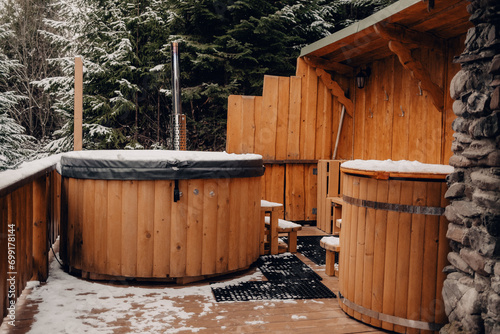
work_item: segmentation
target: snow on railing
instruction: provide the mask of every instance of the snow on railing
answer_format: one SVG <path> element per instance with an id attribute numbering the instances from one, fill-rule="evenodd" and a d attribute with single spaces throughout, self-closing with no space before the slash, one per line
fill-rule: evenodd
<path id="1" fill-rule="evenodd" d="M 46 173 L 55 169 L 57 164 L 60 160 L 62 153 L 22 164 L 19 168 L 0 172 L 0 197 L 1 197 L 26 184 Z"/>
<path id="2" fill-rule="evenodd" d="M 14 323 L 16 316 L 16 308 L 17 298 L 26 286 L 29 280 L 45 281 L 48 276 L 48 265 L 49 243 L 53 243 L 59 231 L 60 204 L 60 175 L 54 171 L 61 155 L 55 155 L 49 157 L 23 164 L 17 169 L 0 172 L 0 325 L 6 315 L 7 321 Z"/>

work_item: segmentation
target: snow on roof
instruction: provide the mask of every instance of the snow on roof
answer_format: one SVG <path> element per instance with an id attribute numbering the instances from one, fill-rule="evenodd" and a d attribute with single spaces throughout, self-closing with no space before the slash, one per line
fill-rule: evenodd
<path id="1" fill-rule="evenodd" d="M 416 161 L 411 161 L 403 160 L 397 161 L 387 160 L 383 161 L 379 160 L 351 160 L 341 164 L 341 168 L 369 171 L 378 171 L 402 173 L 418 173 L 441 174 L 449 174 L 453 172 L 454 168 L 448 165 L 432 164 L 426 164 Z"/>

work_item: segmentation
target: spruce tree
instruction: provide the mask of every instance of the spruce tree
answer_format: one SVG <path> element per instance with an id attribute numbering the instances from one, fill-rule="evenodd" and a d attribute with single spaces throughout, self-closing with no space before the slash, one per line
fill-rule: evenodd
<path id="1" fill-rule="evenodd" d="M 11 36 L 4 36 L 0 42 L 6 56 L 17 61 L 22 65 L 14 70 L 16 74 L 7 81 L 9 89 L 27 97 L 10 110 L 10 117 L 26 128 L 28 133 L 39 140 L 43 140 L 48 137 L 57 125 L 52 115 L 50 107 L 51 102 L 49 97 L 31 82 L 53 75 L 58 70 L 47 61 L 57 53 L 57 49 L 51 47 L 38 31 L 46 29 L 44 19 L 53 17 L 54 13 L 49 0 L 12 0 L 4 2 L 0 19 L 0 24 L 7 24 L 12 32 Z"/>
<path id="2" fill-rule="evenodd" d="M 297 57 L 301 47 L 327 35 L 362 17 L 387 0 L 342 0 L 334 2 L 323 0 L 297 0 L 275 1 L 253 0 L 167 0 L 130 1 L 77 0 L 77 7 L 67 5 L 68 0 L 59 0 L 60 10 L 71 8 L 72 13 L 61 14 L 67 21 L 45 21 L 58 34 L 46 31 L 44 36 L 55 44 L 62 43 L 64 51 L 56 61 L 64 75 L 41 80 L 37 83 L 51 92 L 56 100 L 53 110 L 67 120 L 59 133 L 63 136 L 52 144 L 56 148 L 65 147 L 71 142 L 72 124 L 72 56 L 78 54 L 83 56 L 85 68 L 84 77 L 84 147 L 88 149 L 169 147 L 168 125 L 171 108 L 170 41 L 180 42 L 181 66 L 182 108 L 188 119 L 188 150 L 223 150 L 225 146 L 225 129 L 227 97 L 231 94 L 260 95 L 264 74 L 289 76 L 294 74 Z"/>
<path id="3" fill-rule="evenodd" d="M 16 70 L 18 70 L 23 66 L 16 60 L 10 59 L 6 56 L 2 47 L 0 47 L 0 170 L 14 167 L 28 157 L 33 151 L 31 148 L 34 138 L 25 134 L 25 128 L 18 123 L 17 121 L 10 117 L 10 113 L 16 108 L 18 104 L 27 99 L 27 95 L 22 95 L 13 90 L 9 90 L 8 83 L 13 81 L 15 76 Z M 12 38 L 12 31 L 6 23 L 0 26 L 0 39 L 7 38 Z"/>
<path id="4" fill-rule="evenodd" d="M 162 147 L 165 143 L 167 118 L 164 114 L 165 102 L 165 77 L 163 70 L 165 57 L 160 51 L 168 35 L 165 30 L 167 25 L 168 14 L 162 1 L 137 1 L 130 3 L 123 1 L 91 1 L 81 1 L 81 11 L 68 13 L 66 22 L 52 22 L 52 26 L 58 30 L 58 34 L 51 37 L 54 43 L 66 41 L 66 57 L 59 58 L 67 78 L 72 78 L 73 72 L 71 55 L 78 54 L 82 56 L 84 61 L 84 149 L 95 149 Z M 72 126 L 72 89 L 70 85 L 65 85 L 62 100 L 69 102 L 60 104 L 59 112 L 65 115 L 67 120 L 65 127 L 68 131 L 61 132 L 62 137 L 58 141 L 70 141 Z M 53 147 L 59 147 L 59 143 L 55 141 Z M 78 39 L 71 39 L 75 34 Z"/>

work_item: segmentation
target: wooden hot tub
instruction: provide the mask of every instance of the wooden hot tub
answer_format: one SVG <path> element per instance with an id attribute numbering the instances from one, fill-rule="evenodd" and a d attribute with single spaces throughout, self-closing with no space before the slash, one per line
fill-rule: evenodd
<path id="1" fill-rule="evenodd" d="M 454 170 L 449 166 L 423 164 L 406 161 L 356 161 L 342 163 L 343 183 L 343 223 L 340 238 L 341 250 L 339 264 L 340 278 L 340 295 L 339 302 L 343 310 L 351 316 L 373 326 L 402 333 L 409 331 L 432 330 L 436 331 L 447 322 L 441 292 L 445 275 L 442 271 L 447 264 L 449 246 L 446 234 L 448 223 L 443 214 L 447 203 L 443 197 L 447 189 L 445 177 Z"/>
<path id="2" fill-rule="evenodd" d="M 260 177 L 264 171 L 261 156 L 206 152 L 164 151 L 82 151 L 68 153 L 62 156 L 59 168 L 62 178 L 61 256 L 69 272 L 81 272 L 83 277 L 94 279 L 126 278 L 172 280 L 182 282 L 239 270 L 246 268 L 258 258 L 260 243 Z"/>

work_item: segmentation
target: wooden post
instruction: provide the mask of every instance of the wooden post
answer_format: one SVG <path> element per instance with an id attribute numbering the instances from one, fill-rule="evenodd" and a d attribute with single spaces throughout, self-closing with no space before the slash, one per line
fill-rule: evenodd
<path id="1" fill-rule="evenodd" d="M 75 69 L 74 98 L 74 150 L 77 151 L 82 150 L 82 121 L 83 99 L 83 65 L 81 57 L 77 56 L 75 59 Z"/>
<path id="2" fill-rule="evenodd" d="M 49 267 L 48 258 L 48 222 L 47 217 L 48 209 L 48 196 L 46 192 L 46 177 L 37 178 L 33 183 L 33 248 L 32 252 L 33 256 L 33 274 L 32 279 L 44 282 L 48 277 L 48 271 Z"/>

